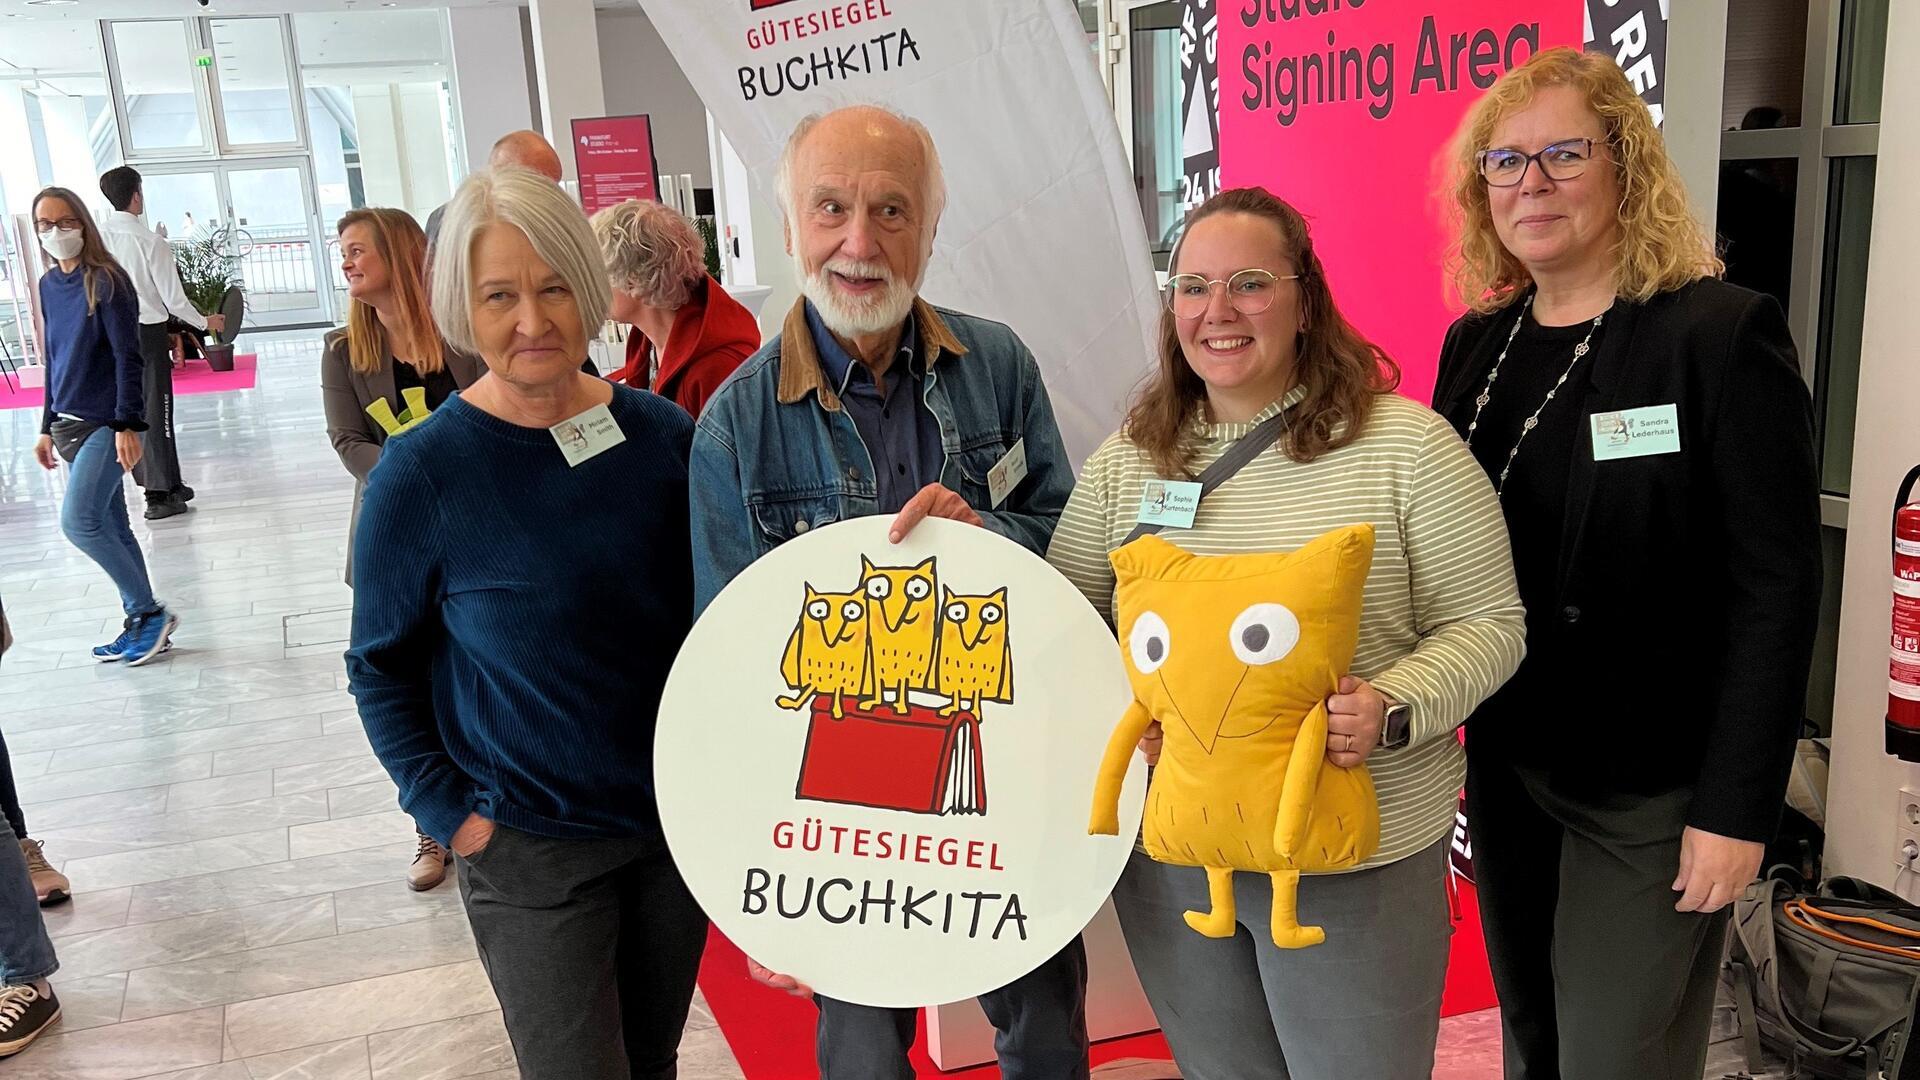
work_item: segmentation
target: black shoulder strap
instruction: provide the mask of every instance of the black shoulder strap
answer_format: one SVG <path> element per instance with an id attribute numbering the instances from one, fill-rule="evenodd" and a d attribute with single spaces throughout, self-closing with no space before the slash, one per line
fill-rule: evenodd
<path id="1" fill-rule="evenodd" d="M 1246 466 L 1264 450 L 1275 444 L 1286 425 L 1287 407 L 1262 422 L 1231 446 L 1198 477 L 1201 487 L 1199 501 L 1204 502 L 1206 496 Z M 1129 543 L 1143 536 L 1160 532 L 1165 526 L 1160 523 L 1138 523 L 1123 543 Z"/>

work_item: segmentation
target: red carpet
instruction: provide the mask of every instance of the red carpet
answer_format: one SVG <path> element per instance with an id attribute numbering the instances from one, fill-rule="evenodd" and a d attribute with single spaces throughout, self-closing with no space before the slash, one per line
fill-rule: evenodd
<path id="1" fill-rule="evenodd" d="M 257 358 L 255 353 L 236 354 L 233 371 L 213 372 L 203 359 L 189 361 L 184 367 L 173 370 L 174 391 L 176 396 L 250 389 L 255 386 Z M 0 378 L 0 409 L 41 409 L 44 404 L 44 393 L 41 387 L 25 387 L 15 390 Z"/>
<path id="2" fill-rule="evenodd" d="M 744 955 L 716 929 L 711 931 L 698 983 L 747 1080 L 812 1080 L 820 1075 L 815 1060 L 814 1027 L 816 1012 L 812 1004 L 756 984 L 747 977 Z M 1156 1033 L 1095 1044 L 1091 1058 L 1094 1065 L 1125 1058 L 1171 1059 L 1165 1043 Z M 992 1065 L 952 1072 L 938 1071 L 924 1052 L 924 1025 L 912 1059 L 917 1077 L 986 1080 L 1000 1076 Z"/>

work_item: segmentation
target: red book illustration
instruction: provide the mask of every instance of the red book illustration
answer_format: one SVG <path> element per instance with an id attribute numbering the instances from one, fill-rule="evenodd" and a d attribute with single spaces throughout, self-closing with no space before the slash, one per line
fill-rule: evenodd
<path id="1" fill-rule="evenodd" d="M 802 799 L 928 814 L 985 814 L 986 784 L 978 720 L 970 710 L 942 718 L 939 710 L 912 704 L 904 716 L 886 702 L 864 710 L 853 696 L 840 699 L 841 719 L 833 718 L 833 696 L 820 694 L 813 699 L 808 733 L 796 793 Z"/>

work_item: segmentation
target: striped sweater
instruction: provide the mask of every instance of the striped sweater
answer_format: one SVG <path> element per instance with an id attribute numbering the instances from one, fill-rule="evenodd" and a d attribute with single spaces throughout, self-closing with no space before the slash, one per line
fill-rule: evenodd
<path id="1" fill-rule="evenodd" d="M 1449 834 L 1465 772 L 1465 756 L 1454 733 L 1475 707 L 1514 673 L 1524 653 L 1524 619 L 1500 505 L 1486 475 L 1446 420 L 1402 396 L 1380 397 L 1363 437 L 1306 465 L 1276 451 L 1263 453 L 1205 499 L 1190 530 L 1166 529 L 1162 537 L 1197 555 L 1292 551 L 1334 528 L 1365 522 L 1375 526 L 1377 540 L 1352 672 L 1391 698 L 1411 705 L 1411 743 L 1399 751 L 1377 751 L 1367 760 L 1380 798 L 1382 843 L 1368 867 L 1390 863 L 1419 852 Z M 1048 557 L 1112 623 L 1115 577 L 1107 557 L 1135 527 L 1144 482 L 1157 476 L 1149 458 L 1121 434 L 1109 438 L 1090 458 L 1054 534 Z M 1281 406 L 1277 402 L 1248 424 L 1194 424 L 1196 474 Z"/>

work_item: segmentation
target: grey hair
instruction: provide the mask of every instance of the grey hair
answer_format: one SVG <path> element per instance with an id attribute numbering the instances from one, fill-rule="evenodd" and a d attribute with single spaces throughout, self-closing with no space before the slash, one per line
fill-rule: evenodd
<path id="1" fill-rule="evenodd" d="M 561 188 L 541 174 L 520 167 L 502 166 L 473 173 L 460 187 L 447 208 L 434 249 L 431 285 L 433 314 L 446 341 L 461 352 L 478 353 L 471 318 L 473 284 L 472 248 L 481 231 L 494 223 L 508 224 L 522 231 L 538 256 L 565 282 L 575 301 L 585 336 L 590 339 L 605 322 L 612 302 L 609 282 L 592 229 L 582 209 Z"/>
<path id="2" fill-rule="evenodd" d="M 779 161 L 776 177 L 776 195 L 783 218 L 790 223 L 797 213 L 793 171 L 799 149 L 807 137 L 820 122 L 837 113 L 855 110 L 870 110 L 889 116 L 906 126 L 918 139 L 925 163 L 927 210 L 926 219 L 930 230 L 943 214 L 947 201 L 947 190 L 939 154 L 930 131 L 924 123 L 888 106 L 877 104 L 852 105 L 832 112 L 810 114 L 798 122 L 786 143 Z"/>
<path id="3" fill-rule="evenodd" d="M 706 275 L 705 244 L 692 225 L 679 211 L 658 202 L 631 200 L 603 209 L 590 220 L 603 255 L 611 287 L 655 308 L 676 309 L 688 303 L 693 289 Z"/>

